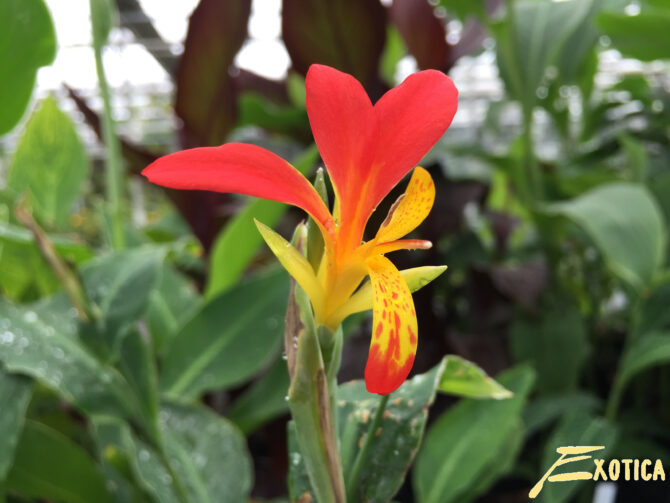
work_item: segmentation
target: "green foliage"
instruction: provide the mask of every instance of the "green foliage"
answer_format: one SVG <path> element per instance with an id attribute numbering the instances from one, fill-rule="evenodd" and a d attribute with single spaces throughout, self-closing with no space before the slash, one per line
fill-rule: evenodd
<path id="1" fill-rule="evenodd" d="M 598 247 L 614 273 L 637 289 L 650 285 L 666 258 L 667 232 L 663 216 L 654 198 L 644 186 L 626 183 L 613 183 L 596 188 L 570 201 L 553 204 L 547 208 L 547 212 L 563 215 L 573 220 L 584 229 Z"/>
<path id="2" fill-rule="evenodd" d="M 0 481 L 4 481 L 6 474 L 13 462 L 14 455 L 24 423 L 24 417 L 32 392 L 32 384 L 30 380 L 22 376 L 12 375 L 0 370 L 0 401 L 3 405 L 3 413 L 0 417 L 0 430 L 3 434 L 0 438 Z"/>
<path id="3" fill-rule="evenodd" d="M 462 396 L 476 398 L 485 398 L 506 399 L 512 396 L 511 392 L 503 387 L 498 382 L 491 378 L 478 366 L 458 356 L 450 355 L 445 358 L 445 367 L 440 378 L 438 386 L 438 390 L 442 392 Z"/>
<path id="4" fill-rule="evenodd" d="M 183 327 L 168 346 L 162 359 L 161 387 L 171 396 L 196 396 L 204 391 L 222 387 L 228 387 L 243 382 L 269 363 L 273 355 L 277 354 L 282 337 L 282 321 L 285 310 L 288 285 L 283 271 L 276 269 L 248 280 L 236 288 L 212 298 Z"/>
<path id="5" fill-rule="evenodd" d="M 616 427 L 604 419 L 593 415 L 589 412 L 574 409 L 564 415 L 546 443 L 542 461 L 542 469 L 538 474 L 538 480 L 560 456 L 556 452 L 557 446 L 575 445 L 580 446 L 604 446 L 605 449 L 593 452 L 593 456 L 599 459 L 607 459 L 614 449 L 616 438 Z M 569 501 L 579 489 L 583 482 L 577 481 L 573 483 L 546 483 L 538 500 L 547 503 L 561 503 Z M 593 468 L 593 462 L 591 458 L 583 461 L 575 461 L 569 465 L 570 471 L 587 470 L 591 472 Z"/>
<path id="6" fill-rule="evenodd" d="M 644 61 L 650 61 L 670 58 L 670 43 L 667 34 L 670 29 L 670 10 L 665 3 L 664 8 L 646 8 L 637 15 L 632 16 L 616 12 L 602 12 L 597 19 L 597 24 L 602 33 L 608 36 L 612 41 L 617 49 L 621 51 L 624 55 Z"/>
<path id="7" fill-rule="evenodd" d="M 532 386 L 534 374 L 531 368 L 520 367 L 501 375 L 499 381 L 515 394 L 512 398 L 494 402 L 469 399 L 462 401 L 440 417 L 429 429 L 418 457 L 413 475 L 413 481 L 417 498 L 421 503 L 440 503 L 454 501 L 463 501 L 459 498 L 472 488 L 479 477 L 487 475 L 487 470 L 493 462 L 498 462 L 509 449 L 506 442 L 514 432 L 520 420 L 521 411 Z M 445 446 L 449 446 L 450 456 L 443 456 Z"/>
<path id="8" fill-rule="evenodd" d="M 0 135 L 7 133 L 19 122 L 29 102 L 34 85 L 37 71 L 40 67 L 48 65 L 54 60 L 56 53 L 56 39 L 51 17 L 43 0 L 5 0 L 0 5 L 0 18 L 5 19 L 5 27 L 0 35 L 0 81 L 2 85 L 0 95 Z"/>
<path id="9" fill-rule="evenodd" d="M 61 112 L 53 98 L 48 98 L 42 104 L 40 108 L 31 118 L 19 143 L 10 169 L 8 183 L 9 188 L 19 195 L 27 191 L 30 203 L 36 215 L 46 224 L 64 227 L 73 203 L 78 196 L 82 185 L 88 174 L 89 166 L 83 146 L 68 116 Z"/>
<path id="10" fill-rule="evenodd" d="M 103 503 L 112 502 L 103 477 L 91 458 L 83 449 L 58 432 L 40 423 L 28 421 L 23 429 L 12 468 L 7 479 L 7 489 L 34 498 L 43 498 L 71 503 L 89 503 L 93 501 Z"/>

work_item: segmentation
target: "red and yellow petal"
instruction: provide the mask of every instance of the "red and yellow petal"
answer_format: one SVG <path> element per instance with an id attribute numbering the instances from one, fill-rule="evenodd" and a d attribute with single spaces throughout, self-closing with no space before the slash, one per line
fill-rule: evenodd
<path id="1" fill-rule="evenodd" d="M 417 321 L 412 297 L 409 288 L 399 272 L 389 260 L 379 254 L 368 258 L 366 261 L 373 291 L 373 327 L 368 359 L 365 371 L 366 388 L 369 392 L 385 395 L 394 391 L 404 382 L 412 367 L 417 347 Z"/>
<path id="2" fill-rule="evenodd" d="M 143 170 L 142 174 L 153 183 L 175 189 L 205 190 L 225 193 L 234 192 L 290 204 L 301 208 L 307 212 L 329 232 L 333 231 L 333 220 L 327 208 L 316 191 L 306 178 L 289 163 L 273 153 L 261 147 L 238 143 L 230 143 L 217 147 L 204 147 L 181 151 L 160 158 Z"/>
<path id="3" fill-rule="evenodd" d="M 387 218 L 378 231 L 376 239 L 379 244 L 394 241 L 410 233 L 428 216 L 433 205 L 435 197 L 435 187 L 429 172 L 420 167 L 416 167 L 405 192 L 397 204 L 391 210 Z"/>

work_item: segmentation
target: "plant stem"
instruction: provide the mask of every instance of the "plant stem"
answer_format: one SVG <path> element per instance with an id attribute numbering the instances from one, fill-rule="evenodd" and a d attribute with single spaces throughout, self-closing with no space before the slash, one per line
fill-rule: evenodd
<path id="1" fill-rule="evenodd" d="M 356 493 L 359 485 L 363 467 L 367 461 L 375 433 L 379 426 L 388 402 L 390 395 L 384 395 L 380 397 L 379 403 L 372 422 L 370 423 L 363 446 L 359 451 L 356 457 L 346 484 L 347 490 L 347 503 L 353 503 L 356 501 Z"/>
<path id="2" fill-rule="evenodd" d="M 53 272 L 62 284 L 66 294 L 76 311 L 79 318 L 83 321 L 87 322 L 94 318 L 94 311 L 87 298 L 80 282 L 76 275 L 61 258 L 58 254 L 51 240 L 35 220 L 30 212 L 22 206 L 21 202 L 15 207 L 15 213 L 17 220 L 30 230 L 33 235 L 38 248 L 41 254 Z"/>
<path id="3" fill-rule="evenodd" d="M 106 40 L 101 40 L 101 31 L 93 25 L 93 45 L 98 83 L 103 104 L 102 127 L 103 137 L 106 149 L 105 187 L 111 227 L 111 241 L 114 249 L 123 249 L 125 240 L 123 229 L 123 218 L 121 200 L 121 193 L 123 182 L 123 170 L 120 144 L 115 132 L 109 87 L 104 68 L 102 53 Z M 91 5 L 92 18 L 97 9 L 92 0 Z"/>

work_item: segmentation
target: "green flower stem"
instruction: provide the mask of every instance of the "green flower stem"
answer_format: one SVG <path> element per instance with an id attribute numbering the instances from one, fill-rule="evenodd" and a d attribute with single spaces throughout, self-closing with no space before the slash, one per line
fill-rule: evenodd
<path id="1" fill-rule="evenodd" d="M 334 391 L 329 384 L 315 327 L 308 323 L 299 334 L 297 352 L 293 378 L 289 389 L 288 402 L 292 417 L 295 423 L 298 443 L 303 456 L 311 484 L 319 503 L 345 503 L 343 479 L 334 419 L 333 400 Z"/>
<path id="2" fill-rule="evenodd" d="M 114 126 L 109 88 L 103 64 L 102 53 L 111 24 L 109 6 L 103 2 L 91 0 L 90 4 L 93 27 L 93 45 L 98 83 L 103 104 L 102 129 L 106 152 L 105 188 L 111 227 L 111 240 L 115 250 L 124 248 L 123 215 L 121 201 L 121 194 L 123 183 L 123 169 L 120 145 Z"/>
<path id="3" fill-rule="evenodd" d="M 358 452 L 348 478 L 346 486 L 347 490 L 347 503 L 353 503 L 357 501 L 356 496 L 362 473 L 362 469 L 365 465 L 372 445 L 375 432 L 378 428 L 387 405 L 390 395 L 384 395 L 380 397 L 379 403 L 372 422 L 370 424 L 366 434 L 364 443 L 362 447 Z"/>

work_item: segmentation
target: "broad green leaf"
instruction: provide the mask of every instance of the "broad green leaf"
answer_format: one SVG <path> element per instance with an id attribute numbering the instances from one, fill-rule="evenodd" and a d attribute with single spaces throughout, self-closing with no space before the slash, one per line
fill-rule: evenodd
<path id="1" fill-rule="evenodd" d="M 247 500 L 253 484 L 253 467 L 244 436 L 227 420 L 204 407 L 190 407 L 172 404 L 164 406 L 161 411 L 161 425 L 166 446 L 167 456 L 171 463 L 174 471 L 180 478 L 192 501 L 206 503 L 238 503 Z"/>
<path id="2" fill-rule="evenodd" d="M 115 418 L 97 416 L 93 418 L 93 433 L 98 447 L 106 467 L 118 477 L 120 473 L 136 482 L 141 489 L 152 497 L 152 501 L 163 503 L 182 503 L 174 484 L 172 476 L 155 448 L 134 436 L 129 425 Z"/>
<path id="3" fill-rule="evenodd" d="M 445 366 L 445 360 L 427 373 L 416 376 L 406 382 L 390 396 L 379 427 L 375 435 L 357 492 L 357 501 L 376 502 L 389 502 L 402 485 L 406 473 L 420 444 L 427 418 L 429 408 L 432 403 Z M 339 386 L 337 392 L 337 419 L 342 464 L 346 481 L 377 409 L 380 396 L 366 392 L 364 381 L 356 380 Z M 291 439 L 289 449 L 290 472 L 289 477 L 289 489 L 292 502 L 307 492 L 311 491 L 297 443 Z"/>
<path id="4" fill-rule="evenodd" d="M 575 410 L 594 411 L 598 410 L 602 404 L 598 398 L 590 394 L 579 392 L 539 398 L 532 401 L 527 405 L 523 413 L 524 428 L 526 437 L 530 437 L 540 430 L 550 425 L 564 415 L 566 410 L 575 409 Z"/>
<path id="5" fill-rule="evenodd" d="M 285 204 L 262 199 L 254 199 L 230 221 L 217 237 L 212 249 L 210 263 L 210 272 L 206 292 L 206 297 L 211 298 L 229 288 L 238 281 L 264 242 L 254 224 L 255 219 L 270 227 L 275 227 L 288 208 Z M 319 153 L 314 145 L 302 153 L 294 162 L 294 166 L 306 176 L 317 161 Z"/>
<path id="6" fill-rule="evenodd" d="M 112 501 L 101 474 L 94 462 L 86 452 L 66 437 L 42 424 L 28 420 L 23 429 L 12 468 L 7 476 L 7 489 L 30 498 L 40 498 L 71 503 L 107 503 Z"/>
<path id="7" fill-rule="evenodd" d="M 510 328 L 510 350 L 516 362 L 527 362 L 537 369 L 536 388 L 543 393 L 559 393 L 574 390 L 577 385 L 581 369 L 590 350 L 585 323 L 578 309 L 568 304 L 560 304 L 555 302 L 555 306 L 542 309 L 539 317 L 519 317 Z"/>
<path id="8" fill-rule="evenodd" d="M 563 418 L 545 444 L 541 473 L 537 476 L 539 480 L 560 456 L 556 451 L 557 447 L 570 446 L 603 446 L 606 448 L 589 454 L 595 458 L 606 459 L 615 447 L 616 435 L 616 427 L 603 418 L 594 416 L 589 412 L 571 409 Z M 559 483 L 546 481 L 537 499 L 541 503 L 561 503 L 570 501 L 585 481 L 575 481 L 568 483 Z M 557 469 L 555 473 L 582 471 L 593 472 L 594 465 L 592 458 L 581 461 L 572 462 L 564 467 Z"/>
<path id="9" fill-rule="evenodd" d="M 166 264 L 162 268 L 158 285 L 152 291 L 150 295 L 149 306 L 146 313 L 146 318 L 155 348 L 156 354 L 161 354 L 172 338 L 183 325 L 194 313 L 200 304 L 201 298 L 191 281 L 172 267 Z"/>
<path id="10" fill-rule="evenodd" d="M 131 330 L 121 343 L 118 367 L 136 396 L 139 407 L 139 411 L 142 415 L 143 423 L 155 439 L 159 438 L 158 429 L 158 411 L 159 407 L 157 370 L 149 341 L 145 340 L 138 330 Z"/>
<path id="11" fill-rule="evenodd" d="M 19 122 L 29 102 L 34 85 L 37 71 L 40 67 L 48 65 L 54 60 L 56 52 L 56 41 L 54 27 L 48 10 L 43 0 L 3 0 L 0 4 L 0 18 L 4 20 L 3 28 L 0 32 L 0 100 L 0 135 L 7 133 Z"/>
<path id="12" fill-rule="evenodd" d="M 230 386 L 244 382 L 270 361 L 277 352 L 283 338 L 283 321 L 288 295 L 288 282 L 285 274 L 279 268 L 251 277 L 236 287 L 213 298 L 185 324 L 169 345 L 162 360 L 161 386 L 169 395 L 194 397 L 205 391 Z"/>
<path id="13" fill-rule="evenodd" d="M 573 33 L 583 18 L 588 15 L 591 1 L 573 0 L 558 2 L 550 0 L 518 0 L 512 4 L 512 9 L 503 20 L 491 25 L 497 44 L 497 59 L 500 72 L 510 95 L 521 102 L 526 110 L 530 110 L 537 101 L 537 90 L 543 79 L 547 68 L 554 63 L 561 48 Z"/>
<path id="14" fill-rule="evenodd" d="M 635 311 L 634 320 L 634 332 L 637 337 L 656 331 L 670 327 L 670 309 L 667 308 L 670 306 L 670 281 L 666 281 L 658 286 L 644 297 L 640 299 L 640 303 Z"/>
<path id="15" fill-rule="evenodd" d="M 337 2 L 323 2 L 319 0 L 282 0 L 282 36 L 294 68 L 304 76 L 312 63 L 319 63 L 331 66 L 352 75 L 367 88 L 376 83 L 380 57 L 383 50 L 386 31 L 386 12 L 378 0 L 341 0 Z"/>
<path id="16" fill-rule="evenodd" d="M 165 252 L 159 248 L 148 247 L 126 250 L 100 257 L 88 262 L 81 270 L 84 287 L 89 299 L 97 305 L 101 313 L 100 318 L 85 330 L 85 342 L 103 358 L 107 358 L 116 353 L 126 329 L 140 318 L 147 309 L 150 295 L 157 285 L 160 271 Z"/>
<path id="17" fill-rule="evenodd" d="M 386 84 L 392 86 L 396 84 L 396 74 L 397 66 L 400 61 L 406 54 L 407 50 L 398 29 L 390 24 L 387 28 L 386 40 L 380 63 L 380 73 Z"/>
<path id="18" fill-rule="evenodd" d="M 13 461 L 15 450 L 24 425 L 24 419 L 26 411 L 32 392 L 32 384 L 31 380 L 23 376 L 12 375 L 5 372 L 0 365 L 0 404 L 2 404 L 2 414 L 0 414 L 0 482 L 3 481 Z M 0 335 L 1 340 L 4 335 Z"/>
<path id="19" fill-rule="evenodd" d="M 226 415 L 243 433 L 248 435 L 265 423 L 289 411 L 286 397 L 289 387 L 289 379 L 286 361 L 282 359 L 278 359 L 263 376 L 258 379 L 254 384 L 233 402 Z"/>
<path id="20" fill-rule="evenodd" d="M 602 12 L 597 19 L 597 25 L 601 32 L 610 38 L 614 47 L 624 55 L 644 61 L 652 61 L 662 59 L 670 59 L 670 41 L 668 34 L 670 27 L 670 9 L 652 8 L 645 8 L 639 14 L 632 16 L 617 12 Z"/>
<path id="21" fill-rule="evenodd" d="M 667 232 L 663 216 L 653 196 L 644 186 L 630 183 L 620 182 L 600 186 L 572 200 L 553 204 L 547 206 L 547 213 L 564 215 L 582 227 L 599 248 L 611 270 L 634 287 L 640 289 L 650 284 L 664 261 L 667 242 Z"/>
<path id="22" fill-rule="evenodd" d="M 451 355 L 445 358 L 445 368 L 440 378 L 438 386 L 438 390 L 445 393 L 475 398 L 483 398 L 506 399 L 511 397 L 512 393 L 486 374 L 482 369 L 475 364 L 459 356 Z"/>
<path id="23" fill-rule="evenodd" d="M 41 382 L 68 402 L 89 413 L 100 413 L 121 416 L 128 415 L 132 408 L 125 399 L 127 391 L 120 376 L 110 368 L 104 367 L 78 342 L 75 331 L 67 332 L 62 329 L 74 324 L 61 322 L 55 325 L 50 318 L 57 317 L 74 317 L 70 310 L 53 311 L 62 308 L 62 304 L 56 303 L 52 306 L 41 304 L 35 306 L 17 307 L 5 301 L 0 301 L 0 319 L 2 323 L 0 334 L 0 360 L 5 366 L 8 372 L 28 375 Z M 51 311 L 51 317 L 44 313 Z"/>
<path id="24" fill-rule="evenodd" d="M 664 333 L 654 333 L 645 335 L 635 340 L 625 353 L 620 364 L 619 374 L 617 378 L 617 386 L 622 389 L 634 376 L 650 367 L 670 363 L 670 332 Z"/>
<path id="25" fill-rule="evenodd" d="M 499 382 L 515 394 L 511 399 L 496 401 L 488 401 L 465 399 L 447 411 L 428 430 L 413 471 L 413 486 L 417 500 L 421 503 L 443 503 L 457 501 L 482 477 L 486 475 L 484 472 L 494 459 L 501 457 L 506 442 L 517 426 L 524 403 L 533 383 L 534 373 L 529 367 L 518 367 L 500 376 Z"/>
<path id="26" fill-rule="evenodd" d="M 60 111 L 54 99 L 48 97 L 31 118 L 19 142 L 9 170 L 8 187 L 18 195 L 28 192 L 30 203 L 36 216 L 42 221 L 49 225 L 65 226 L 72 205 L 78 196 L 89 171 L 89 164 L 84 147 L 67 115 Z"/>

